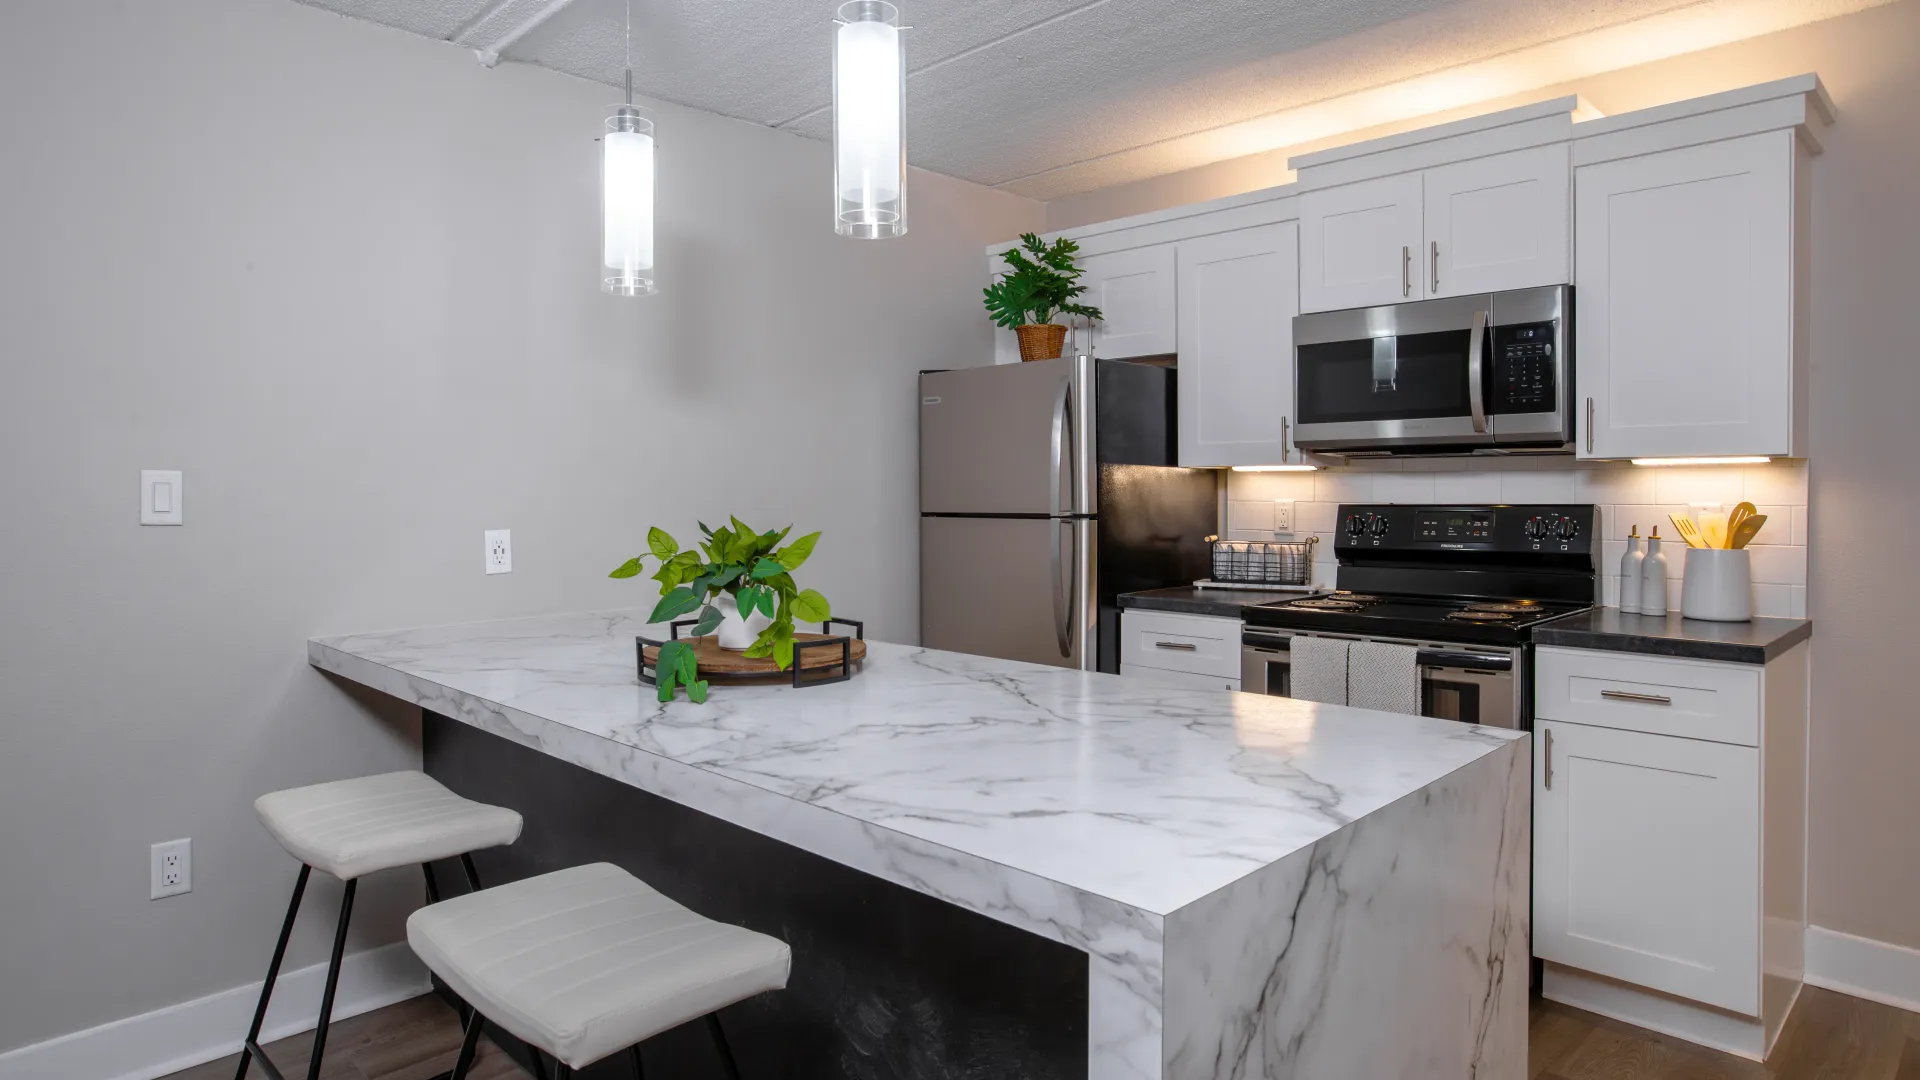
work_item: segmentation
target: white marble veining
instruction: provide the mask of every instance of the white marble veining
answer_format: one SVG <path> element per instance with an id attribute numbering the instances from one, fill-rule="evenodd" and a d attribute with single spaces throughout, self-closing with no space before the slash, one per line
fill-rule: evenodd
<path id="1" fill-rule="evenodd" d="M 1271 892 L 1261 871 L 1317 847 L 1344 828 L 1489 756 L 1512 760 L 1519 733 L 1260 696 L 1167 689 L 1136 680 L 879 643 L 852 681 L 823 687 L 716 687 L 708 704 L 662 704 L 635 677 L 634 635 L 645 628 L 639 612 L 602 612 L 323 638 L 308 643 L 312 665 L 804 849 L 1086 951 L 1090 957 L 1090 1076 L 1160 1077 L 1176 1047 L 1201 1037 L 1193 1031 L 1163 1032 L 1167 925 L 1188 904 Z M 1264 901 L 1239 900 L 1249 919 L 1267 925 Z"/>

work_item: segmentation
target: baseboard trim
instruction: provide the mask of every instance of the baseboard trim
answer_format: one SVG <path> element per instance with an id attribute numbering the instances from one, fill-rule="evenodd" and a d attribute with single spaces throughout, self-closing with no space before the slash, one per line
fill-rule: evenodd
<path id="1" fill-rule="evenodd" d="M 0 1054 L 0 1080 L 151 1080 L 238 1052 L 263 984 L 256 982 Z M 336 1020 L 358 1015 L 426 993 L 431 989 L 426 969 L 403 942 L 345 956 L 333 1013 Z M 260 1039 L 263 1044 L 314 1028 L 325 979 L 325 963 L 281 974 Z"/>
<path id="2" fill-rule="evenodd" d="M 1805 980 L 1808 984 L 1920 1013 L 1920 950 L 1810 925 L 1805 938 Z"/>
<path id="3" fill-rule="evenodd" d="M 1755 1061 L 1764 1061 L 1768 1050 L 1766 1031 L 1759 1020 L 1549 962 L 1543 972 L 1542 994 L 1545 998 Z"/>

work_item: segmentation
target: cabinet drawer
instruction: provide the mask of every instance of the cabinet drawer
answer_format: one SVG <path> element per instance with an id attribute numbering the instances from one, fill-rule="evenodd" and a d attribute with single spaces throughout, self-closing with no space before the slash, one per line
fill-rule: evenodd
<path id="1" fill-rule="evenodd" d="M 1123 664 L 1120 671 L 1123 676 L 1141 679 L 1161 686 L 1196 690 L 1237 691 L 1241 688 L 1238 680 L 1174 670 Z"/>
<path id="2" fill-rule="evenodd" d="M 1537 655 L 1536 714 L 1537 718 L 1757 747 L 1761 709 L 1761 669 L 1756 666 L 1689 661 L 1589 650 L 1542 647 Z"/>
<path id="3" fill-rule="evenodd" d="M 1240 673 L 1240 622 L 1234 619 L 1131 610 L 1123 612 L 1121 660 L 1123 665 L 1170 670 L 1237 680 Z"/>

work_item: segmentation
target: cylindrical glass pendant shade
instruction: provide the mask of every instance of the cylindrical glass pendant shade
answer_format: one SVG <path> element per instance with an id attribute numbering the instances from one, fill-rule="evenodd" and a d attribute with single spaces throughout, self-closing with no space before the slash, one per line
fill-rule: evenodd
<path id="1" fill-rule="evenodd" d="M 631 105 L 616 105 L 609 110 L 603 142 L 603 250 L 602 291 L 626 297 L 656 293 L 654 215 L 655 169 L 654 124 L 644 110 Z"/>
<path id="2" fill-rule="evenodd" d="M 903 127 L 904 72 L 898 8 L 885 0 L 853 0 L 839 7 L 835 51 L 834 102 L 836 232 L 842 235 L 873 239 L 899 237 L 907 232 Z"/>

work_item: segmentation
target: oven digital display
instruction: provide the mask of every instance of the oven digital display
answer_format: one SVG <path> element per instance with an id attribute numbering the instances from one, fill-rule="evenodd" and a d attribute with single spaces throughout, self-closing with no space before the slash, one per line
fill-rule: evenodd
<path id="1" fill-rule="evenodd" d="M 1492 542 L 1495 515 L 1485 511 L 1433 511 L 1417 511 L 1415 518 L 1417 540 L 1428 542 Z"/>

